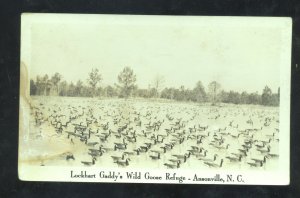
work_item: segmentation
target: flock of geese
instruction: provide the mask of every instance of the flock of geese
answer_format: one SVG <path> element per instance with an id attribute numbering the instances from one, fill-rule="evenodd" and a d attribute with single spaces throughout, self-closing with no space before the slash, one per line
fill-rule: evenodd
<path id="1" fill-rule="evenodd" d="M 37 100 L 31 107 L 31 111 L 34 127 L 46 126 L 56 135 L 75 148 L 82 147 L 82 154 L 70 151 L 62 154 L 64 160 L 77 162 L 87 166 L 95 166 L 103 164 L 120 167 L 161 167 L 174 169 L 178 168 L 201 167 L 205 166 L 209 168 L 234 167 L 264 168 L 270 161 L 279 157 L 278 149 L 279 141 L 279 120 L 278 109 L 273 108 L 233 106 L 216 107 L 207 105 L 176 103 L 152 102 L 129 100 L 107 100 L 82 99 L 78 101 L 67 98 L 58 102 Z M 37 130 L 40 134 L 36 138 L 43 138 L 47 131 Z"/>

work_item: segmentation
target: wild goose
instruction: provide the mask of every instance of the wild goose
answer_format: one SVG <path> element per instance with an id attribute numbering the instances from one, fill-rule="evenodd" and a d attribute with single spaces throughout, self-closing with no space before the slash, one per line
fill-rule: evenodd
<path id="1" fill-rule="evenodd" d="M 90 151 L 92 152 L 88 152 L 88 155 L 92 155 L 90 156 L 97 158 L 95 157 L 102 156 L 103 153 L 101 152 L 94 152 Z"/>
<path id="2" fill-rule="evenodd" d="M 242 155 L 239 155 L 239 157 L 235 156 L 236 157 L 230 156 L 226 156 L 227 160 L 228 158 L 230 162 L 240 162 L 242 157 Z"/>
<path id="3" fill-rule="evenodd" d="M 252 144 L 242 144 L 241 146 L 245 149 L 249 149 L 252 148 Z"/>
<path id="4" fill-rule="evenodd" d="M 116 163 L 121 166 L 128 166 L 129 164 L 130 159 L 128 158 L 125 160 L 119 160 L 113 163 Z"/>
<path id="5" fill-rule="evenodd" d="M 82 161 L 80 162 L 83 164 L 87 166 L 90 166 L 95 164 L 96 157 L 95 159 L 93 156 L 92 162 Z"/>
<path id="6" fill-rule="evenodd" d="M 197 159 L 198 158 L 202 158 L 207 156 L 206 155 L 208 151 L 206 150 L 205 149 L 204 153 L 202 153 L 196 154 Z"/>
<path id="7" fill-rule="evenodd" d="M 247 164 L 248 164 L 252 167 L 262 167 L 263 166 L 263 162 L 261 161 L 258 163 L 247 162 Z"/>
<path id="8" fill-rule="evenodd" d="M 214 147 L 220 150 L 223 149 L 228 149 L 228 148 L 230 144 L 225 145 L 227 146 L 221 145 L 213 145 Z"/>
<path id="9" fill-rule="evenodd" d="M 272 158 L 276 158 L 279 157 L 279 154 L 273 153 L 268 153 L 267 156 Z"/>
<path id="10" fill-rule="evenodd" d="M 211 162 L 205 162 L 203 163 L 209 166 L 209 167 L 220 168 L 221 168 L 223 163 L 223 159 L 221 159 L 220 164 L 215 163 Z"/>
<path id="11" fill-rule="evenodd" d="M 242 133 L 240 133 L 236 135 L 230 134 L 231 137 L 235 139 L 238 139 L 241 134 Z"/>
<path id="12" fill-rule="evenodd" d="M 115 152 L 117 150 L 126 150 L 127 148 L 127 143 L 123 144 L 117 143 L 116 142 L 114 148 Z"/>
<path id="13" fill-rule="evenodd" d="M 85 139 L 85 144 L 88 146 L 94 146 L 100 143 L 98 142 L 87 142 L 87 139 Z"/>
<path id="14" fill-rule="evenodd" d="M 256 163 L 261 162 L 266 163 L 266 159 L 268 158 L 267 155 L 266 156 L 265 155 L 263 159 L 250 158 L 252 159 L 250 160 L 252 160 Z"/>
<path id="15" fill-rule="evenodd" d="M 160 159 L 160 153 L 158 152 L 156 156 L 154 155 L 150 155 L 149 157 L 154 160 Z"/>
<path id="16" fill-rule="evenodd" d="M 88 150 L 92 153 L 94 153 L 98 155 L 102 155 L 103 153 L 103 151 L 100 147 L 99 151 L 98 149 L 90 149 Z"/>
<path id="17" fill-rule="evenodd" d="M 124 160 L 125 158 L 126 153 L 125 155 L 123 152 L 122 156 L 111 156 L 111 157 L 113 160 L 115 162 L 119 160 Z"/>
<path id="18" fill-rule="evenodd" d="M 135 151 L 138 156 L 140 153 L 140 148 L 132 150 Z"/>
<path id="19" fill-rule="evenodd" d="M 180 161 L 177 161 L 176 164 L 174 164 L 164 163 L 164 167 L 165 166 L 168 168 L 172 169 L 176 168 L 180 168 Z"/>
<path id="20" fill-rule="evenodd" d="M 189 158 L 191 154 L 190 152 L 188 153 L 183 154 L 185 155 L 174 154 L 171 156 L 178 158 L 176 159 L 180 159 Z"/>
<path id="21" fill-rule="evenodd" d="M 215 161 L 218 155 L 216 153 L 213 158 L 214 159 L 203 157 L 199 157 L 198 160 L 206 161 L 207 162 L 211 162 Z"/>
<path id="22" fill-rule="evenodd" d="M 273 131 L 272 135 L 268 134 L 265 135 L 265 137 L 274 138 L 275 134 Z"/>
<path id="23" fill-rule="evenodd" d="M 272 147 L 268 146 L 267 145 L 267 149 L 261 148 L 257 148 L 256 150 L 260 152 L 262 153 L 260 154 L 269 153 L 270 152 L 270 148 Z"/>

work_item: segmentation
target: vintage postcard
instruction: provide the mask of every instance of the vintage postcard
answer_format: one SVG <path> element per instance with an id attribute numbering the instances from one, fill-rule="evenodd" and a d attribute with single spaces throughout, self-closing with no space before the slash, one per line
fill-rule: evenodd
<path id="1" fill-rule="evenodd" d="M 270 185 L 288 185 L 290 180 L 290 84 L 292 20 L 288 18 L 274 17 L 218 17 L 182 16 L 102 15 L 68 14 L 44 14 L 24 13 L 21 18 L 20 100 L 19 123 L 19 141 L 18 172 L 20 180 L 31 181 L 58 181 L 81 182 L 205 184 Z"/>

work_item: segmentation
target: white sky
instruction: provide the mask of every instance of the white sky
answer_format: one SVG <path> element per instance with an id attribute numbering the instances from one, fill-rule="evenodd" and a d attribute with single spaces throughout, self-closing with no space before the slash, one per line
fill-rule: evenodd
<path id="1" fill-rule="evenodd" d="M 92 15 L 84 17 L 61 15 L 57 17 L 49 17 L 45 20 L 41 20 L 31 24 L 31 56 L 29 68 L 31 78 L 45 74 L 52 75 L 56 72 L 62 73 L 64 80 L 76 82 L 79 78 L 85 82 L 92 68 L 99 68 L 103 78 L 102 85 L 113 84 L 117 82 L 117 76 L 125 66 L 130 66 L 137 76 L 137 83 L 140 88 L 147 88 L 148 84 L 152 84 L 156 75 L 162 75 L 165 79 L 164 85 L 168 87 L 178 87 L 183 85 L 187 88 L 193 88 L 198 80 L 201 80 L 205 87 L 213 80 L 218 81 L 225 90 L 245 91 L 252 92 L 256 91 L 261 92 L 265 85 L 269 85 L 275 93 L 280 83 L 279 69 L 282 63 L 281 58 L 282 45 L 284 44 L 280 27 L 281 23 L 276 24 L 277 20 L 268 18 L 264 19 L 260 18 L 252 19 L 209 17 L 160 17 L 114 16 L 106 15 L 98 16 Z M 22 43 L 27 42 L 22 39 Z"/>

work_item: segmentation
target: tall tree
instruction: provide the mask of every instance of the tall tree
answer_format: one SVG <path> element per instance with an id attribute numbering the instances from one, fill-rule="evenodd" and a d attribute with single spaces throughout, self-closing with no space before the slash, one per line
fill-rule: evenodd
<path id="1" fill-rule="evenodd" d="M 89 74 L 88 83 L 90 86 L 92 90 L 92 96 L 94 97 L 96 94 L 96 89 L 97 85 L 102 79 L 102 77 L 100 73 L 99 75 L 99 70 L 96 68 L 94 68 Z"/>
<path id="2" fill-rule="evenodd" d="M 46 74 L 42 77 L 41 81 L 42 89 L 42 95 L 49 95 L 49 94 L 51 87 L 51 81 L 50 83 L 49 78 L 47 74 Z"/>
<path id="3" fill-rule="evenodd" d="M 75 92 L 75 88 L 76 88 L 74 84 L 72 83 L 74 82 L 71 82 L 68 87 L 68 96 L 74 97 L 75 95 L 76 97 Z"/>
<path id="4" fill-rule="evenodd" d="M 154 85 L 155 93 L 155 97 L 160 97 L 160 93 L 162 88 L 163 88 L 163 85 L 165 81 L 163 76 L 158 75 L 156 76 L 155 76 L 153 84 Z"/>
<path id="5" fill-rule="evenodd" d="M 68 92 L 68 84 L 65 80 L 59 83 L 60 90 L 59 91 L 59 96 L 67 96 Z"/>
<path id="6" fill-rule="evenodd" d="M 31 79 L 30 82 L 30 95 L 34 95 L 38 94 L 36 93 L 37 91 L 37 87 L 34 81 L 34 80 Z"/>
<path id="7" fill-rule="evenodd" d="M 215 103 L 219 101 L 219 94 L 221 91 L 221 86 L 218 82 L 215 81 L 211 82 L 208 86 L 208 91 L 212 105 L 213 105 L 217 104 Z"/>
<path id="8" fill-rule="evenodd" d="M 262 105 L 271 105 L 272 101 L 272 93 L 271 89 L 267 86 L 266 85 L 263 91 L 263 93 L 261 97 Z"/>
<path id="9" fill-rule="evenodd" d="M 78 80 L 76 84 L 75 91 L 76 96 L 83 96 L 82 93 L 83 86 L 83 82 L 80 80 Z"/>
<path id="10" fill-rule="evenodd" d="M 125 67 L 122 71 L 118 76 L 118 79 L 119 85 L 117 85 L 120 89 L 121 93 L 120 93 L 122 97 L 128 98 L 130 96 L 136 85 L 135 84 L 136 80 L 136 76 L 133 72 L 133 70 L 129 67 Z"/>
<path id="11" fill-rule="evenodd" d="M 193 101 L 201 102 L 205 102 L 206 98 L 206 94 L 205 89 L 201 81 L 198 81 L 194 89 L 193 88 L 193 93 L 194 97 L 195 97 Z"/>
<path id="12" fill-rule="evenodd" d="M 248 100 L 249 96 L 248 93 L 244 91 L 244 93 L 243 91 L 241 95 L 240 96 L 240 102 L 243 104 L 248 104 L 249 102 L 249 98 Z"/>
<path id="13" fill-rule="evenodd" d="M 59 73 L 56 72 L 51 78 L 51 80 L 50 80 L 55 91 L 54 90 L 56 96 L 57 95 L 59 94 L 59 82 L 61 81 L 62 77 Z"/>

